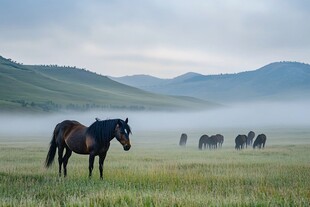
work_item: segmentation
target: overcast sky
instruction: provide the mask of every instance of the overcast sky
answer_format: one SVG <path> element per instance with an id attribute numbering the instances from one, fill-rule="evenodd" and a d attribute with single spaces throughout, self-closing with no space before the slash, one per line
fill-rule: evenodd
<path id="1" fill-rule="evenodd" d="M 94 71 L 103 75 L 120 76 L 138 74 L 147 74 L 164 78 L 174 77 L 190 71 L 205 74 L 231 73 L 256 69 L 272 62 L 285 60 L 310 63 L 310 0 L 304 0 L 158 0 L 64 0 L 0 0 L 0 55 L 27 64 L 53 64 L 75 66 Z"/>

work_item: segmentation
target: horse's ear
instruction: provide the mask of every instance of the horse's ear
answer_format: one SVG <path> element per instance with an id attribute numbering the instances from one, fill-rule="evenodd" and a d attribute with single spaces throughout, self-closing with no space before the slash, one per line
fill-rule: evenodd
<path id="1" fill-rule="evenodd" d="M 128 118 L 126 118 L 125 122 L 127 125 L 128 121 Z"/>

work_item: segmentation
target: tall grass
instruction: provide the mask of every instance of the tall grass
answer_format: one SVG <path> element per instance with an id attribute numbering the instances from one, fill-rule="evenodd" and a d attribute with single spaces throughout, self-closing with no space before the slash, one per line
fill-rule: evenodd
<path id="1" fill-rule="evenodd" d="M 47 150 L 48 140 L 39 140 L 30 142 L 11 139 L 1 140 L 0 148 L 0 206 L 7 206 L 310 206 L 310 153 L 310 144 L 296 145 L 272 145 L 263 150 L 248 149 L 241 151 L 235 151 L 232 146 L 214 151 L 199 151 L 196 146 L 192 145 L 182 148 L 172 144 L 162 145 L 143 143 L 136 143 L 129 152 L 124 152 L 117 142 L 113 142 L 105 162 L 104 171 L 104 180 L 99 180 L 98 159 L 96 159 L 94 173 L 92 179 L 88 179 L 88 156 L 73 154 L 69 161 L 67 178 L 58 178 L 58 164 L 53 165 L 50 170 L 46 170 L 43 165 Z"/>

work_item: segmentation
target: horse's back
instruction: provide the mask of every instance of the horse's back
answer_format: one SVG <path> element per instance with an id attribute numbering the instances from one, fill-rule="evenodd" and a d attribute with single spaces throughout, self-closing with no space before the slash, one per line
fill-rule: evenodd
<path id="1" fill-rule="evenodd" d="M 69 130 L 73 127 L 81 125 L 83 125 L 77 121 L 73 120 L 65 120 L 63 121 L 56 125 L 58 126 L 55 127 L 60 127 L 62 129 Z"/>
<path id="2" fill-rule="evenodd" d="M 54 132 L 55 135 L 56 133 L 56 142 L 60 145 L 66 145 L 71 150 L 78 153 L 85 153 L 85 134 L 87 127 L 83 125 L 77 121 L 73 120 L 64 120 L 56 125 Z"/>

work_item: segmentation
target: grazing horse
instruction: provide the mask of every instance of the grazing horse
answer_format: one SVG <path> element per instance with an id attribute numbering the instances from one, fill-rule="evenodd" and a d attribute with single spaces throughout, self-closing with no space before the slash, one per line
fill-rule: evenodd
<path id="1" fill-rule="evenodd" d="M 216 135 L 212 135 L 212 137 L 211 135 L 207 141 L 207 143 L 209 147 L 209 149 L 216 149 L 217 147 L 218 141 L 218 137 Z"/>
<path id="2" fill-rule="evenodd" d="M 253 145 L 253 149 L 255 149 L 256 145 L 260 150 L 263 145 L 263 149 L 265 146 L 266 139 L 266 135 L 264 134 L 259 134 L 255 140 Z"/>
<path id="3" fill-rule="evenodd" d="M 179 145 L 181 146 L 185 146 L 187 141 L 187 134 L 186 133 L 182 133 L 180 138 Z"/>
<path id="4" fill-rule="evenodd" d="M 211 149 L 216 149 L 217 147 L 218 139 L 217 135 L 213 135 L 209 137 L 210 136 L 203 134 L 205 135 L 202 135 L 199 141 L 199 143 L 198 147 L 201 151 L 204 146 L 204 149 L 208 148 Z"/>
<path id="5" fill-rule="evenodd" d="M 248 134 L 247 145 L 252 146 L 253 140 L 255 136 L 255 133 L 252 131 L 251 130 Z"/>
<path id="6" fill-rule="evenodd" d="M 209 136 L 204 134 L 204 135 L 201 136 L 199 140 L 199 143 L 198 147 L 201 151 L 204 146 L 204 149 L 206 149 L 207 142 L 209 138 Z"/>
<path id="7" fill-rule="evenodd" d="M 215 135 L 217 138 L 218 147 L 221 148 L 224 141 L 224 136 L 220 134 L 217 134 Z"/>
<path id="8" fill-rule="evenodd" d="M 63 164 L 64 173 L 64 177 L 68 176 L 67 175 L 67 166 L 68 160 L 72 153 L 72 151 L 78 154 L 89 154 L 89 177 L 91 177 L 92 173 L 95 156 L 99 155 L 99 164 L 100 178 L 103 179 L 103 166 L 108 150 L 110 146 L 110 141 L 115 137 L 122 145 L 124 150 L 127 151 L 131 148 L 129 137 L 131 130 L 128 124 L 128 118 L 124 121 L 120 119 L 116 119 L 106 120 L 102 121 L 98 119 L 91 125 L 88 127 L 85 126 L 76 121 L 66 120 L 56 125 L 54 130 L 52 139 L 50 143 L 50 147 L 47 155 L 45 165 L 47 168 L 51 166 L 53 162 L 56 152 L 57 147 L 58 149 L 59 175 L 61 177 L 61 167 Z M 65 155 L 63 156 L 64 149 L 66 149 Z"/>
<path id="9" fill-rule="evenodd" d="M 235 149 L 240 150 L 244 148 L 244 145 L 247 145 L 247 136 L 245 135 L 238 135 L 235 139 Z"/>

